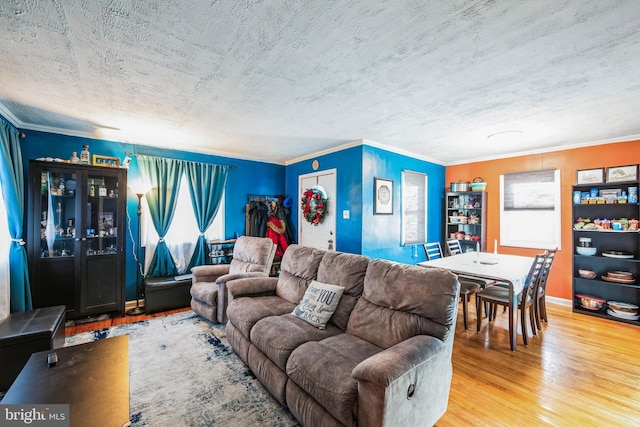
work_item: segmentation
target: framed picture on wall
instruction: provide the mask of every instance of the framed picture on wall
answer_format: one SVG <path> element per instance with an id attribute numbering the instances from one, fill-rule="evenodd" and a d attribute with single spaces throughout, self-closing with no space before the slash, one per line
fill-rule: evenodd
<path id="1" fill-rule="evenodd" d="M 606 182 L 609 183 L 622 182 L 637 181 L 637 177 L 638 165 L 634 165 L 622 166 L 611 167 L 607 168 L 607 175 Z"/>
<path id="2" fill-rule="evenodd" d="M 374 178 L 374 215 L 393 215 L 393 181 L 388 179 Z"/>
<path id="3" fill-rule="evenodd" d="M 596 169 L 578 170 L 577 173 L 577 185 L 592 184 L 600 184 L 604 183 L 604 168 L 594 168 Z"/>

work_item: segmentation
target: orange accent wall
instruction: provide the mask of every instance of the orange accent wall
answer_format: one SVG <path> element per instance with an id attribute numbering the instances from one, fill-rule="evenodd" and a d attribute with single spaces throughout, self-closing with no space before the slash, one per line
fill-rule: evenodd
<path id="1" fill-rule="evenodd" d="M 547 295 L 565 299 L 572 299 L 571 291 L 573 274 L 572 269 L 572 185 L 576 185 L 576 170 L 635 164 L 640 163 L 640 140 L 635 141 L 615 143 L 523 156 L 450 166 L 446 167 L 446 182 L 471 181 L 476 177 L 482 177 L 487 183 L 488 208 L 487 247 L 493 249 L 493 243 L 495 239 L 499 240 L 500 221 L 499 214 L 499 176 L 505 173 L 554 168 L 561 170 L 561 225 L 562 229 L 561 250 L 557 253 L 547 285 Z M 498 246 L 499 252 L 508 254 L 532 256 L 541 251 L 532 249 Z M 523 224 L 523 227 L 536 227 L 536 224 Z"/>

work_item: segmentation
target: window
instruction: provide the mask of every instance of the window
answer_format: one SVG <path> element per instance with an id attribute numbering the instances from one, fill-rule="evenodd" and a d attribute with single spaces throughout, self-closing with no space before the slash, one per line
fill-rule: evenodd
<path id="1" fill-rule="evenodd" d="M 173 219 L 165 238 L 168 248 L 180 274 L 185 273 L 195 249 L 195 244 L 199 234 L 193 209 L 186 177 L 183 173 L 179 186 L 179 192 Z M 224 193 L 218 211 L 211 226 L 205 231 L 206 240 L 224 240 Z M 156 232 L 144 199 L 144 225 L 146 233 L 142 240 L 146 245 L 146 253 L 153 254 L 159 238 Z M 153 256 L 147 256 L 145 260 L 145 270 L 146 272 Z"/>
<path id="2" fill-rule="evenodd" d="M 427 222 L 426 211 L 427 189 L 427 176 L 423 173 L 408 171 L 402 171 L 402 245 L 406 246 L 426 243 L 426 229 Z"/>
<path id="3" fill-rule="evenodd" d="M 518 247 L 548 249 L 560 248 L 561 244 L 560 179 L 560 170 L 544 170 L 505 174 L 500 176 L 500 233 L 501 245 Z"/>

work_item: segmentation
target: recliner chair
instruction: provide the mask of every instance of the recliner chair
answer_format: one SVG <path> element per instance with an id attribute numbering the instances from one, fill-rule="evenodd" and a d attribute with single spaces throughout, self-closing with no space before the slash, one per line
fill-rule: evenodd
<path id="1" fill-rule="evenodd" d="M 225 323 L 227 319 L 226 312 L 228 301 L 226 282 L 234 279 L 261 276 L 268 277 L 276 250 L 276 246 L 271 239 L 257 237 L 241 236 L 237 240 L 233 250 L 233 256 L 230 264 L 207 265 L 193 267 L 191 271 L 193 275 L 190 291 L 191 297 L 191 308 L 199 315 L 215 323 Z"/>

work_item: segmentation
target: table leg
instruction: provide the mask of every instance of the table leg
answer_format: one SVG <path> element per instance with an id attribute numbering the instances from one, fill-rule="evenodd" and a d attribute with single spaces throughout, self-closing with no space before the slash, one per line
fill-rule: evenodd
<path id="1" fill-rule="evenodd" d="M 509 281 L 509 302 L 510 300 L 509 309 L 509 327 L 510 347 L 513 352 L 517 351 L 516 350 L 516 346 L 517 330 L 516 332 L 517 321 L 516 317 L 517 313 L 517 296 L 514 291 L 513 283 Z"/>

